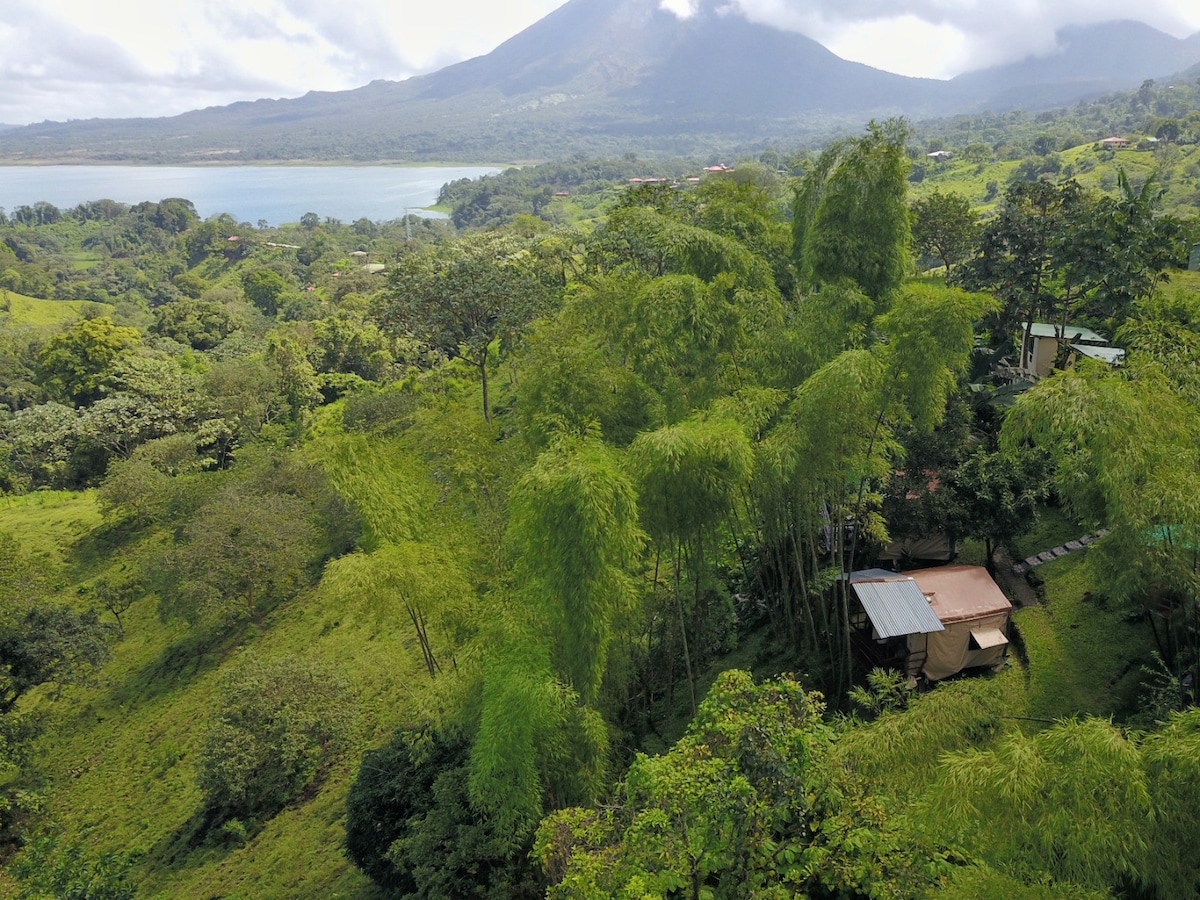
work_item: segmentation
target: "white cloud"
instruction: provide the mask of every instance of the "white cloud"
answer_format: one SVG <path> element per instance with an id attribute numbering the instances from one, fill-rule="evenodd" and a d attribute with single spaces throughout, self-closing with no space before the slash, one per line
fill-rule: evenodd
<path id="1" fill-rule="evenodd" d="M 171 115 L 204 105 L 270 96 L 298 96 L 310 90 L 344 90 L 376 79 L 401 79 L 484 53 L 563 4 L 563 0 L 436 0 L 359 0 L 344 4 L 311 0 L 0 0 L 0 122 L 12 123 L 98 116 Z"/>
<path id="2" fill-rule="evenodd" d="M 887 0 L 731 0 L 749 20 L 800 32 L 819 41 L 843 57 L 904 74 L 944 78 L 967 71 L 1053 51 L 1056 31 L 1067 25 L 1082 25 L 1133 18 L 1180 37 L 1200 30 L 1200 5 L 1191 0 L 1144 0 L 1133 8 L 1124 0 Z"/>
<path id="3" fill-rule="evenodd" d="M 695 0 L 662 0 L 659 7 L 674 14 L 680 18 L 687 19 L 694 15 L 697 10 Z"/>
<path id="4" fill-rule="evenodd" d="M 561 0 L 356 0 L 343 4 L 315 0 L 0 0 L 0 122 L 12 123 L 98 116 L 169 115 L 204 106 L 262 97 L 298 96 L 310 90 L 344 90 L 378 79 L 401 79 L 484 53 L 565 3 Z M 752 20 L 802 32 L 846 57 L 902 73 L 942 77 L 1052 49 L 1054 30 L 1068 24 L 1084 24 L 1131 16 L 1180 36 L 1200 28 L 1200 5 L 1193 0 L 1144 0 L 1135 7 L 1121 0 L 642 0 L 656 3 L 684 18 L 702 10 L 736 10 Z"/>

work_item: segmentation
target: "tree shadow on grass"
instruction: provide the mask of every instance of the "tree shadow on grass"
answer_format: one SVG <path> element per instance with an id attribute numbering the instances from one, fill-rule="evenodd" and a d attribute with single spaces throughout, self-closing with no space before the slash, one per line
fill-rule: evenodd
<path id="1" fill-rule="evenodd" d="M 164 648 L 157 658 L 132 672 L 112 694 L 113 700 L 121 704 L 135 705 L 164 696 L 188 686 L 201 674 L 218 666 L 230 652 L 245 640 L 247 628 L 241 627 L 233 629 L 192 629 Z"/>
<path id="2" fill-rule="evenodd" d="M 111 565 L 114 558 L 120 556 L 123 550 L 133 546 L 145 530 L 131 519 L 125 519 L 115 522 L 106 522 L 82 535 L 70 545 L 68 573 L 72 581 L 83 581 Z"/>
<path id="3" fill-rule="evenodd" d="M 178 871 L 189 868 L 195 868 L 223 858 L 253 838 L 265 826 L 265 821 L 245 823 L 239 820 L 225 818 L 220 811 L 201 805 L 191 816 L 174 829 L 164 835 L 146 852 L 146 865 L 152 871 Z"/>

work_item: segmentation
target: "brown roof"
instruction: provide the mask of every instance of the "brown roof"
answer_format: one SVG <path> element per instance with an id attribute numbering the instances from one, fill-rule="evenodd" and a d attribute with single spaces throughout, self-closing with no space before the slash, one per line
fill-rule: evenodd
<path id="1" fill-rule="evenodd" d="M 929 600 L 932 608 L 943 624 L 976 619 L 1011 611 L 1012 604 L 983 567 L 977 566 L 955 565 L 918 570 L 903 573 L 911 576 Z"/>

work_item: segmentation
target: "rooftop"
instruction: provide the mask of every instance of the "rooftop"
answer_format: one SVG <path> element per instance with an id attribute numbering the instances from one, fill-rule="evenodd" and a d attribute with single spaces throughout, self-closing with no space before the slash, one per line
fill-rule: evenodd
<path id="1" fill-rule="evenodd" d="M 928 601 L 932 609 L 942 624 L 947 625 L 956 622 L 975 619 L 1010 611 L 1014 607 L 985 569 L 980 566 L 955 565 L 918 570 L 904 573 L 912 578 Z"/>
<path id="2" fill-rule="evenodd" d="M 1072 344 L 1071 347 L 1083 355 L 1112 365 L 1118 365 L 1124 362 L 1126 353 L 1124 349 L 1112 347 L 1101 347 L 1079 344 Z"/>
<path id="3" fill-rule="evenodd" d="M 1068 325 L 1065 330 L 1065 337 L 1063 328 L 1057 324 L 1039 323 L 1035 322 L 1031 325 L 1030 333 L 1033 338 L 1048 338 L 1065 339 L 1075 342 L 1107 344 L 1108 339 L 1088 328 L 1076 325 Z M 1021 329 L 1025 328 L 1024 322 Z"/>
<path id="4" fill-rule="evenodd" d="M 945 628 L 913 577 L 881 569 L 871 569 L 850 573 L 851 585 L 879 637 L 884 639 L 918 633 L 940 632 Z"/>

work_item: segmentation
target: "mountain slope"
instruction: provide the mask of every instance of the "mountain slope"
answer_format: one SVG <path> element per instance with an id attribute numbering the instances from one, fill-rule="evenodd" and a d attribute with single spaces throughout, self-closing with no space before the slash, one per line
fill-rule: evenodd
<path id="1" fill-rule="evenodd" d="M 1200 32 L 1183 41 L 1141 23 L 1127 20 L 1085 27 L 1067 27 L 1057 34 L 1057 51 L 1043 57 L 1028 57 L 1022 61 L 958 76 L 949 83 L 965 99 L 976 97 L 975 104 L 995 109 L 1004 109 L 1035 105 L 1067 104 L 1087 96 L 1137 86 L 1143 79 L 1164 77 L 1183 70 L 1200 60 Z"/>
<path id="2" fill-rule="evenodd" d="M 378 81 L 356 90 L 211 108 L 169 118 L 48 123 L 0 133 L 0 159 L 143 161 L 388 160 L 508 160 L 557 158 L 578 152 L 606 155 L 629 151 L 673 154 L 714 153 L 760 140 L 813 138 L 860 125 L 868 118 L 899 114 L 917 118 L 990 108 L 1047 108 L 1179 70 L 1200 60 L 1200 35 L 1183 42 L 1141 24 L 1126 22 L 1063 31 L 1057 55 L 965 75 L 948 82 L 900 76 L 841 59 L 810 38 L 752 23 L 708 0 L 697 14 L 682 20 L 660 8 L 658 0 L 572 0 L 490 53 L 402 83 Z"/>

